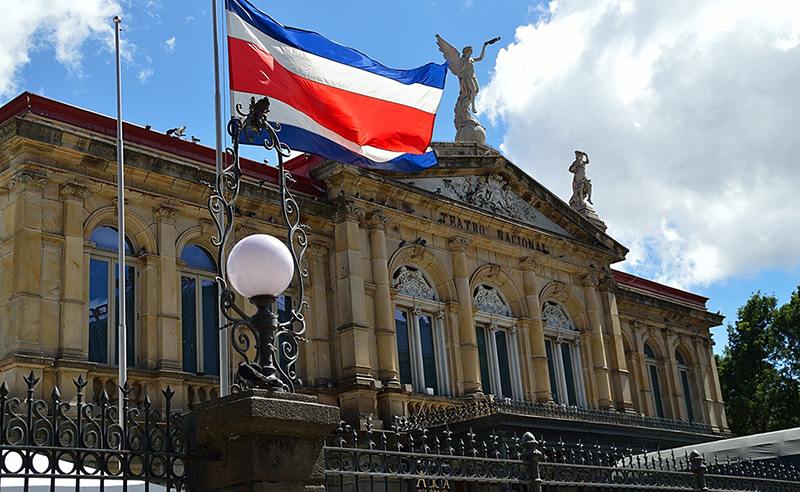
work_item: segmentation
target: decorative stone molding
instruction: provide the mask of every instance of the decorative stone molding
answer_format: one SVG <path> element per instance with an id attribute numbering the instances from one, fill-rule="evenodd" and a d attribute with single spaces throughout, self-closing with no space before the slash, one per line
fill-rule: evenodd
<path id="1" fill-rule="evenodd" d="M 469 176 L 443 179 L 445 194 L 483 209 L 521 220 L 530 224 L 537 224 L 540 218 L 534 207 L 510 190 L 508 184 L 503 177 L 497 174 L 490 174 L 483 176 Z"/>
<path id="2" fill-rule="evenodd" d="M 415 306 L 414 306 L 411 311 L 412 315 L 416 317 L 417 317 L 421 316 L 423 312 L 422 311 L 419 307 Z"/>
<path id="3" fill-rule="evenodd" d="M 407 296 L 433 300 L 436 298 L 435 291 L 428 283 L 421 271 L 409 268 L 405 266 L 401 266 L 398 271 L 392 282 L 392 288 L 396 289 L 398 294 Z"/>
<path id="4" fill-rule="evenodd" d="M 307 253 L 312 256 L 319 257 L 324 257 L 328 252 L 328 247 L 318 244 L 309 244 L 307 249 Z"/>
<path id="5" fill-rule="evenodd" d="M 556 337 L 556 344 L 560 344 L 564 342 L 565 339 L 564 338 L 563 334 L 559 332 Z"/>
<path id="6" fill-rule="evenodd" d="M 492 288 L 488 288 L 482 285 L 479 285 L 476 290 L 473 300 L 473 304 L 479 311 L 487 313 L 500 315 L 510 317 L 511 313 L 509 308 L 501 298 L 496 290 Z"/>
<path id="7" fill-rule="evenodd" d="M 9 189 L 13 189 L 19 186 L 31 185 L 40 189 L 44 189 L 49 183 L 49 182 L 44 174 L 39 173 L 26 170 L 23 170 L 14 175 L 9 182 Z"/>
<path id="8" fill-rule="evenodd" d="M 89 194 L 87 187 L 76 183 L 68 183 L 63 183 L 60 189 L 60 194 L 62 197 L 69 198 L 85 199 Z"/>
<path id="9" fill-rule="evenodd" d="M 546 302 L 542 312 L 542 322 L 547 326 L 552 328 L 570 330 L 575 330 L 575 327 L 569 318 L 560 306 L 551 302 Z"/>
<path id="10" fill-rule="evenodd" d="M 175 208 L 167 206 L 162 206 L 155 210 L 155 216 L 158 221 L 162 221 L 173 222 L 180 216 L 179 211 Z"/>
<path id="11" fill-rule="evenodd" d="M 255 228 L 244 225 L 237 225 L 236 228 L 236 240 L 238 241 L 244 238 L 254 234 L 258 231 Z"/>
<path id="12" fill-rule="evenodd" d="M 364 209 L 348 201 L 344 201 L 339 203 L 337 211 L 337 216 L 342 217 L 349 220 L 354 220 L 365 219 L 366 213 Z"/>
<path id="13" fill-rule="evenodd" d="M 523 270 L 528 271 L 532 271 L 537 274 L 541 273 L 542 267 L 538 260 L 532 257 L 527 257 L 520 260 L 520 266 Z"/>
<path id="14" fill-rule="evenodd" d="M 508 329 L 508 333 L 511 335 L 516 335 L 518 331 L 518 327 L 517 324 L 512 324 Z"/>
<path id="15" fill-rule="evenodd" d="M 672 338 L 675 334 L 674 330 L 670 328 L 664 328 L 662 329 L 662 333 L 665 337 L 669 338 Z"/>
<path id="16" fill-rule="evenodd" d="M 571 341 L 572 345 L 577 348 L 579 348 L 581 344 L 580 339 L 580 337 L 577 337 Z"/>
<path id="17" fill-rule="evenodd" d="M 471 243 L 464 238 L 460 237 L 452 237 L 448 242 L 450 249 L 456 251 L 465 250 L 471 247 Z"/>
<path id="18" fill-rule="evenodd" d="M 438 320 L 443 320 L 445 316 L 445 312 L 442 310 L 435 312 L 435 319 Z"/>
<path id="19" fill-rule="evenodd" d="M 367 223 L 370 228 L 374 228 L 385 229 L 391 225 L 391 220 L 385 215 L 382 212 L 376 211 L 367 216 Z"/>
<path id="20" fill-rule="evenodd" d="M 199 221 L 202 234 L 206 236 L 214 236 L 218 233 L 216 227 L 212 221 L 207 219 L 202 219 Z"/>
<path id="21" fill-rule="evenodd" d="M 599 284 L 599 279 L 593 274 L 588 274 L 581 277 L 581 282 L 583 286 L 592 287 L 596 288 Z"/>

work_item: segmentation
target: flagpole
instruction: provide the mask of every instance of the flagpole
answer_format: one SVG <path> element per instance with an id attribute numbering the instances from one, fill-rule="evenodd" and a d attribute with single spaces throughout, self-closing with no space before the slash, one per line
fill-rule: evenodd
<path id="1" fill-rule="evenodd" d="M 218 181 L 223 171 L 223 147 L 222 108 L 221 101 L 220 78 L 219 51 L 218 16 L 217 0 L 212 0 L 213 24 L 214 65 L 215 83 L 215 119 L 216 141 L 216 177 Z M 227 323 L 221 309 L 218 313 L 219 339 L 219 356 L 220 396 L 225 396 L 229 394 L 230 386 L 228 338 L 228 328 L 222 328 Z M 218 288 L 218 306 L 220 306 L 222 291 Z M 220 222 L 222 219 L 222 210 L 219 214 Z"/>
<path id="2" fill-rule="evenodd" d="M 124 395 L 123 388 L 127 382 L 127 347 L 126 304 L 127 286 L 125 256 L 125 216 L 124 183 L 123 146 L 121 87 L 121 67 L 120 44 L 121 20 L 119 16 L 115 16 L 113 20 L 115 28 L 116 64 L 117 117 L 117 174 L 118 196 L 118 255 L 117 288 L 119 300 L 118 309 L 118 329 L 117 333 L 118 345 L 118 393 L 119 423 L 124 430 L 125 426 L 124 403 L 123 405 Z"/>

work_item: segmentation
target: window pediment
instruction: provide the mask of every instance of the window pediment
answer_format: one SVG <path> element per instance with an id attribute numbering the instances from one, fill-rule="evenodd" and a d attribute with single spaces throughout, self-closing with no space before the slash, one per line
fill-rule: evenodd
<path id="1" fill-rule="evenodd" d="M 401 266 L 395 275 L 391 286 L 396 289 L 398 293 L 402 295 L 436 301 L 436 294 L 434 289 L 426 280 L 421 271 L 404 266 Z"/>
<path id="2" fill-rule="evenodd" d="M 500 297 L 498 293 L 495 289 L 481 285 L 479 285 L 476 290 L 473 300 L 473 305 L 478 308 L 478 310 L 486 313 L 499 315 L 509 317 L 511 317 L 511 312 L 508 306 Z"/>
<path id="3" fill-rule="evenodd" d="M 542 320 L 545 325 L 551 328 L 574 331 L 575 328 L 572 322 L 559 305 L 551 302 L 546 302 L 542 312 Z"/>

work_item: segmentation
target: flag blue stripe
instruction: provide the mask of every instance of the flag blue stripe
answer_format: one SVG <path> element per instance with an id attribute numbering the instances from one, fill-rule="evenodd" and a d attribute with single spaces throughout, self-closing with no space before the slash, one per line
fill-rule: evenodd
<path id="1" fill-rule="evenodd" d="M 417 83 L 436 88 L 444 89 L 446 70 L 442 70 L 443 64 L 430 63 L 418 68 L 406 70 L 391 69 L 371 59 L 358 51 L 331 41 L 315 32 L 283 26 L 245 0 L 226 0 L 227 9 L 231 11 L 256 28 L 273 38 L 285 44 L 330 60 L 344 64 L 386 77 L 408 85 Z"/>
<path id="2" fill-rule="evenodd" d="M 292 150 L 312 153 L 336 161 L 361 167 L 378 170 L 408 172 L 418 172 L 437 164 L 436 156 L 433 151 L 422 154 L 404 154 L 392 160 L 384 162 L 376 162 L 343 147 L 323 137 L 316 134 L 291 125 L 282 124 L 278 136 L 281 142 L 289 146 Z M 239 143 L 260 145 L 264 138 L 257 138 L 255 142 L 250 142 L 241 137 Z"/>

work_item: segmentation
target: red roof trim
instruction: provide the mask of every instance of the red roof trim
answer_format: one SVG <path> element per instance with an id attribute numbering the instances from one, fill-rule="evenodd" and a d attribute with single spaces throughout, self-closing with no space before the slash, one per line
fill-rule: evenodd
<path id="1" fill-rule="evenodd" d="M 620 271 L 612 270 L 612 273 L 616 282 L 621 285 L 648 292 L 679 301 L 696 305 L 705 308 L 708 298 L 649 280 L 626 273 Z"/>
<path id="2" fill-rule="evenodd" d="M 15 116 L 21 116 L 27 112 L 108 136 L 116 138 L 116 119 L 34 94 L 29 92 L 24 92 L 0 108 L 0 124 Z M 206 165 L 213 168 L 216 166 L 216 153 L 215 149 L 124 122 L 123 127 L 124 141 Z M 242 157 L 240 162 L 245 175 L 257 179 L 264 179 L 268 182 L 277 184 L 278 175 L 277 168 L 269 166 Z M 316 196 L 323 196 L 324 184 L 301 173 L 295 177 L 297 182 L 293 187 L 294 191 Z"/>

